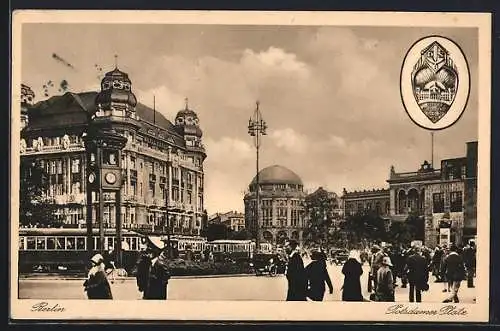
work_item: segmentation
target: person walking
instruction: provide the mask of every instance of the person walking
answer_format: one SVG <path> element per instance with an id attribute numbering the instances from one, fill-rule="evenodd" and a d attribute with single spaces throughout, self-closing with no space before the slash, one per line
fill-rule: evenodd
<path id="1" fill-rule="evenodd" d="M 406 268 L 409 285 L 409 302 L 414 302 L 416 298 L 416 302 L 421 302 L 421 292 L 428 289 L 428 284 L 429 272 L 428 267 L 427 260 L 422 254 L 422 249 L 419 247 L 414 247 L 413 252 L 408 259 Z"/>
<path id="2" fill-rule="evenodd" d="M 305 269 L 305 273 L 308 281 L 308 286 L 307 297 L 314 301 L 323 301 L 324 296 L 326 287 L 325 284 L 328 286 L 330 295 L 333 293 L 333 286 L 329 275 L 327 270 L 326 261 L 326 256 L 321 252 L 313 251 L 311 255 L 312 260 Z"/>
<path id="3" fill-rule="evenodd" d="M 471 240 L 465 248 L 464 247 L 463 253 L 462 253 L 467 276 L 467 287 L 470 288 L 474 288 L 474 279 L 476 267 L 476 252 L 475 243 Z"/>
<path id="4" fill-rule="evenodd" d="M 378 245 L 373 245 L 372 250 L 372 254 L 370 266 L 369 285 L 368 284 L 369 292 L 371 292 L 371 289 L 376 290 L 377 288 L 377 272 L 381 265 L 383 257 L 384 257 L 384 253 Z"/>
<path id="5" fill-rule="evenodd" d="M 145 249 L 147 250 L 142 251 L 137 262 L 136 267 L 136 281 L 139 291 L 143 293 L 143 299 L 146 299 L 148 285 L 149 285 L 150 270 L 151 268 L 152 252 L 150 248 Z"/>
<path id="6" fill-rule="evenodd" d="M 442 292 L 451 292 L 452 282 L 453 281 L 448 280 L 446 276 L 445 261 L 449 253 L 448 247 L 445 243 L 445 245 L 443 245 L 443 253 L 441 257 L 440 270 L 441 276 L 441 280 L 442 278 L 444 288 L 443 288 Z"/>
<path id="7" fill-rule="evenodd" d="M 307 280 L 303 261 L 298 250 L 298 243 L 294 240 L 290 240 L 285 244 L 285 249 L 289 257 L 288 262 L 286 273 L 286 277 L 288 282 L 288 289 L 287 294 L 286 301 L 307 301 L 307 294 L 306 296 L 307 289 Z"/>
<path id="8" fill-rule="evenodd" d="M 88 277 L 83 284 L 85 293 L 87 293 L 88 299 L 113 299 L 112 295 L 111 288 L 106 275 L 105 270 L 104 258 L 101 254 L 97 254 L 92 257 L 90 261 L 92 265 L 88 273 Z"/>
<path id="9" fill-rule="evenodd" d="M 458 250 L 457 246 L 453 244 L 450 248 L 450 252 L 446 258 L 444 262 L 445 274 L 448 281 L 452 283 L 451 290 L 451 295 L 443 301 L 445 303 L 452 302 L 459 303 L 458 292 L 462 281 L 465 277 L 465 267 L 463 261 L 462 256 L 458 254 L 457 250 Z"/>
<path id="10" fill-rule="evenodd" d="M 168 259 L 166 250 L 164 250 L 158 255 L 156 251 L 152 251 L 152 256 L 151 265 L 149 271 L 148 283 L 144 293 L 144 299 L 153 300 L 167 300 L 167 288 L 168 282 L 170 278 L 170 274 L 168 266 Z"/>
<path id="11" fill-rule="evenodd" d="M 344 280 L 342 288 L 342 301 L 364 301 L 362 294 L 361 287 L 361 283 L 360 278 L 363 273 L 362 265 L 360 261 L 360 257 L 357 251 L 352 250 L 349 255 L 349 256 L 342 269 L 342 274 L 344 274 Z"/>
<path id="12" fill-rule="evenodd" d="M 389 302 L 395 302 L 393 275 L 390 267 L 394 266 L 393 265 L 389 257 L 382 257 L 382 261 L 381 265 L 377 271 L 377 285 L 375 295 L 376 301 Z"/>
<path id="13" fill-rule="evenodd" d="M 435 247 L 434 253 L 432 257 L 432 273 L 435 278 L 435 282 L 441 282 L 443 281 L 441 277 L 440 267 L 443 254 L 443 251 L 439 245 Z"/>

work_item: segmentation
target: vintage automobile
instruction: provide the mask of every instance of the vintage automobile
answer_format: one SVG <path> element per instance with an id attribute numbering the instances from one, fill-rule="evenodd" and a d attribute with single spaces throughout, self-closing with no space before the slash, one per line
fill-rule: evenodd
<path id="1" fill-rule="evenodd" d="M 343 265 L 347 260 L 349 256 L 349 252 L 347 250 L 343 249 L 337 249 L 331 251 L 331 263 L 337 265 Z"/>
<path id="2" fill-rule="evenodd" d="M 264 275 L 274 276 L 278 274 L 284 274 L 286 270 L 286 262 L 284 258 L 278 254 L 262 253 L 254 254 L 252 261 L 253 267 L 257 276 Z"/>

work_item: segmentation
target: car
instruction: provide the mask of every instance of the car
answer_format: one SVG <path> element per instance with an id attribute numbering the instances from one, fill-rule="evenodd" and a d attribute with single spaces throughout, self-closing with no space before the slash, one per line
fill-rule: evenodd
<path id="1" fill-rule="evenodd" d="M 254 254 L 252 261 L 253 267 L 256 275 L 259 276 L 265 274 L 272 276 L 279 274 L 284 274 L 286 270 L 286 261 L 281 255 L 277 254 L 261 253 L 257 253 L 259 254 Z"/>
<path id="2" fill-rule="evenodd" d="M 331 251 L 331 263 L 337 265 L 343 265 L 347 260 L 349 256 L 349 252 L 347 250 L 343 249 L 339 249 Z"/>

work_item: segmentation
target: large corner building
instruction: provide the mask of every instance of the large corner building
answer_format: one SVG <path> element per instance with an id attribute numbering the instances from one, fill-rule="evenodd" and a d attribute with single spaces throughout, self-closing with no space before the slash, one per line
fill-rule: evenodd
<path id="1" fill-rule="evenodd" d="M 100 92 L 67 93 L 33 104 L 34 93 L 27 85 L 21 85 L 21 122 L 22 126 L 20 148 L 22 160 L 39 160 L 49 177 L 49 186 L 44 195 L 58 205 L 58 217 L 68 226 L 78 226 L 86 222 L 86 187 L 85 150 L 82 137 L 86 134 L 89 123 L 94 118 L 107 122 L 107 126 L 129 139 L 122 153 L 123 182 L 121 211 L 123 228 L 159 230 L 166 224 L 172 224 L 173 234 L 199 235 L 204 207 L 204 180 L 203 163 L 206 157 L 198 116 L 188 105 L 177 113 L 174 124 L 165 118 L 162 114 L 138 102 L 133 92 L 131 80 L 127 74 L 116 68 L 103 76 Z M 115 227 L 115 214 L 113 200 L 105 205 L 103 223 L 108 227 Z M 167 214 L 171 223 L 165 222 Z M 94 205 L 93 213 L 97 212 Z"/>

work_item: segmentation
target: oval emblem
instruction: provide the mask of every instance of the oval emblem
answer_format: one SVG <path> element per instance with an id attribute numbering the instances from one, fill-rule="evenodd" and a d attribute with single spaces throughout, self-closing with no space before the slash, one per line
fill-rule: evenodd
<path id="1" fill-rule="evenodd" d="M 463 52 L 457 44 L 448 38 L 437 36 L 430 36 L 421 39 L 414 43 L 407 53 L 402 65 L 400 87 L 403 104 L 411 120 L 418 125 L 429 130 L 439 130 L 449 127 L 459 120 L 465 109 L 468 100 L 470 88 L 470 77 L 468 64 Z"/>

